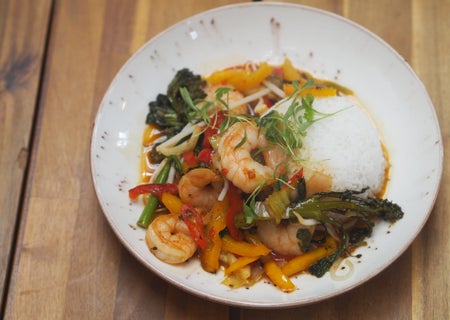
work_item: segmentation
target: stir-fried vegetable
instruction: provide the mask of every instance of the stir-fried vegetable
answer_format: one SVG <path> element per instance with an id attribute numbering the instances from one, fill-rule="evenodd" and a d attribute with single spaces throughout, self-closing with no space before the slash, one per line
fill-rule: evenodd
<path id="1" fill-rule="evenodd" d="M 159 202 L 158 197 L 152 194 L 151 194 L 148 199 L 146 204 L 137 222 L 137 225 L 146 229 L 150 223 L 152 219 Z M 162 169 L 156 179 L 154 183 L 160 184 L 166 182 L 172 165 L 172 159 L 168 158 Z"/>
<path id="2" fill-rule="evenodd" d="M 375 217 L 390 222 L 394 222 L 402 218 L 404 214 L 400 206 L 385 199 L 380 199 L 372 197 L 361 197 L 360 195 L 367 190 L 364 189 L 360 191 L 326 192 L 317 194 L 302 202 L 290 210 L 290 214 L 297 214 L 306 219 L 313 219 L 325 225 L 330 225 L 338 230 L 340 234 L 340 248 L 331 256 L 320 260 L 310 268 L 311 273 L 319 277 L 325 273 L 339 256 L 350 245 L 354 245 L 360 242 L 366 237 L 371 235 Z M 354 219 L 361 223 L 357 227 L 353 228 L 348 235 L 343 226 L 332 214 L 338 215 L 347 219 Z"/>
<path id="3" fill-rule="evenodd" d="M 202 266 L 205 271 L 214 273 L 218 270 L 220 266 L 219 259 L 220 253 L 222 249 L 222 241 L 220 234 L 226 227 L 226 214 L 229 203 L 228 197 L 225 197 L 224 200 L 216 202 L 209 212 L 210 220 L 205 226 L 206 242 L 206 247 L 200 253 L 200 261 Z"/>
<path id="4" fill-rule="evenodd" d="M 190 120 L 190 112 L 192 111 L 186 103 L 181 94 L 180 89 L 185 89 L 193 100 L 203 99 L 207 94 L 203 91 L 206 84 L 205 80 L 202 79 L 200 75 L 195 74 L 188 69 L 185 68 L 178 71 L 168 86 L 166 94 L 159 94 L 155 101 L 149 102 L 149 111 L 146 118 L 146 124 L 155 124 L 160 128 L 163 135 L 171 137 L 181 131 Z M 154 148 L 152 152 L 152 157 L 160 161 L 163 157 Z"/>
<path id="5" fill-rule="evenodd" d="M 189 230 L 194 240 L 199 246 L 201 249 L 205 249 L 206 245 L 206 240 L 204 232 L 204 225 L 201 216 L 195 208 L 187 204 L 184 204 L 181 209 L 181 215 Z"/>
<path id="6" fill-rule="evenodd" d="M 130 199 L 135 200 L 140 196 L 138 195 L 147 194 L 151 194 L 159 198 L 160 198 L 163 193 L 177 194 L 178 192 L 178 188 L 176 184 L 162 183 L 148 183 L 146 184 L 142 184 L 135 187 L 129 190 L 129 195 Z"/>
<path id="7" fill-rule="evenodd" d="M 330 191 L 313 194 L 305 179 L 303 164 L 298 152 L 303 146 L 303 140 L 309 127 L 317 121 L 335 115 L 319 113 L 313 106 L 315 99 L 352 93 L 347 89 L 327 81 L 315 80 L 308 73 L 298 71 L 287 58 L 282 66 L 274 67 L 266 63 L 239 66 L 217 71 L 205 79 L 186 68 L 178 71 L 168 86 L 166 94 L 161 94 L 149 104 L 150 110 L 145 121 L 158 129 L 149 159 L 160 164 L 160 169 L 151 183 L 143 184 L 129 190 L 129 198 L 135 200 L 141 195 L 148 195 L 145 207 L 137 223 L 140 227 L 148 228 L 158 206 L 174 215 L 173 223 L 183 225 L 191 245 L 197 250 L 204 271 L 216 273 L 222 266 L 226 277 L 223 283 L 235 287 L 253 285 L 263 274 L 284 292 L 293 292 L 296 288 L 289 276 L 307 271 L 318 277 L 323 276 L 338 259 L 350 253 L 353 247 L 361 244 L 366 237 L 371 235 L 375 220 L 394 222 L 404 217 L 401 208 L 390 201 L 364 195 L 366 190 L 338 192 Z M 263 179 L 254 189 L 235 183 L 228 175 L 230 168 L 221 162 L 220 143 L 233 126 L 250 123 L 256 126 L 258 137 L 251 136 L 243 129 L 227 150 L 250 161 L 255 165 L 268 166 L 264 153 L 272 149 L 281 150 L 281 159 L 272 170 L 272 177 Z M 295 255 L 288 253 L 282 254 L 266 243 L 260 233 L 261 223 L 269 221 L 282 231 L 282 226 L 294 226 Z M 183 197 L 180 188 L 192 169 L 210 170 L 212 180 L 202 181 L 197 176 L 190 182 L 188 197 Z M 187 202 L 196 197 L 208 198 L 213 195 L 214 204 L 198 208 Z M 213 101 L 204 101 L 209 85 L 217 86 Z M 236 89 L 245 94 L 240 100 L 230 102 L 230 94 Z M 245 148 L 252 140 L 265 141 L 263 146 Z M 177 168 L 174 183 L 168 178 L 172 165 Z M 249 180 L 257 173 L 249 169 L 245 174 Z M 238 174 L 239 163 L 231 176 Z M 238 114 L 231 106 L 243 111 Z"/>

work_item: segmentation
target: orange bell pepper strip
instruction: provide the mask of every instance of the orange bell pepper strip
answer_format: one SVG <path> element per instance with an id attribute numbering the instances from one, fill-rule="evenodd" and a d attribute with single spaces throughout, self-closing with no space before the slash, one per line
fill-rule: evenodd
<path id="1" fill-rule="evenodd" d="M 253 257 L 265 256 L 272 251 L 262 243 L 258 244 L 254 244 L 243 241 L 236 240 L 229 235 L 225 235 L 222 239 L 222 250 L 230 252 L 236 254 L 240 256 Z"/>
<path id="2" fill-rule="evenodd" d="M 226 268 L 225 269 L 225 275 L 227 276 L 236 271 L 239 270 L 248 265 L 259 259 L 259 256 L 254 257 L 250 257 L 242 256 L 244 257 L 239 257 L 236 261 L 231 264 Z"/>
<path id="3" fill-rule="evenodd" d="M 336 251 L 338 246 L 336 241 L 331 237 L 327 237 L 324 245 L 291 259 L 287 264 L 282 267 L 282 271 L 285 275 L 290 276 L 301 272 L 305 270 L 315 263 L 319 260 L 326 257 L 330 255 Z"/>
<path id="4" fill-rule="evenodd" d="M 267 62 L 262 62 L 255 71 L 249 71 L 244 68 L 233 68 L 222 70 L 215 72 L 205 79 L 212 84 L 218 84 L 231 85 L 239 91 L 246 91 L 255 88 L 261 84 L 272 72 L 272 68 Z"/>
<path id="5" fill-rule="evenodd" d="M 207 82 L 211 83 L 212 84 L 227 84 L 227 81 L 231 78 L 237 75 L 241 75 L 243 73 L 243 69 L 241 68 L 227 68 L 229 69 L 220 70 L 213 73 L 206 78 Z"/>
<path id="6" fill-rule="evenodd" d="M 288 81 L 300 81 L 301 79 L 301 77 L 299 71 L 294 67 L 289 59 L 285 59 L 285 60 L 282 66 L 283 78 L 284 79 Z"/>
<path id="7" fill-rule="evenodd" d="M 232 85 L 239 91 L 246 91 L 255 88 L 260 85 L 262 81 L 263 81 L 270 75 L 272 71 L 272 67 L 268 65 L 268 64 L 264 62 L 259 66 L 257 70 L 250 72 L 243 70 L 241 75 L 236 75 L 232 77 L 227 82 Z"/>
<path id="8" fill-rule="evenodd" d="M 299 96 L 304 96 L 308 94 L 312 94 L 315 97 L 325 97 L 336 96 L 337 92 L 337 89 L 332 87 L 318 87 L 314 88 L 311 88 L 302 90 L 299 94 Z M 294 93 L 296 89 L 295 89 L 294 85 L 290 84 L 283 84 L 283 90 L 288 96 Z"/>
<path id="9" fill-rule="evenodd" d="M 219 262 L 219 258 L 222 247 L 222 242 L 219 233 L 226 228 L 225 216 L 228 206 L 228 199 L 226 196 L 223 201 L 217 201 L 211 209 L 210 214 L 211 218 L 207 225 L 205 229 L 206 241 L 206 246 L 200 253 L 200 261 L 203 269 L 208 272 L 214 273 L 218 270 L 220 266 Z"/>
<path id="10" fill-rule="evenodd" d="M 288 293 L 294 291 L 296 287 L 289 278 L 276 263 L 276 262 L 268 256 L 263 258 L 264 266 L 264 271 L 270 280 L 279 288 L 284 292 Z"/>
<path id="11" fill-rule="evenodd" d="M 177 214 L 180 215 L 181 213 L 181 209 L 183 205 L 183 203 L 179 197 L 175 195 L 168 193 L 162 193 L 160 201 L 169 211 L 171 213 Z"/>

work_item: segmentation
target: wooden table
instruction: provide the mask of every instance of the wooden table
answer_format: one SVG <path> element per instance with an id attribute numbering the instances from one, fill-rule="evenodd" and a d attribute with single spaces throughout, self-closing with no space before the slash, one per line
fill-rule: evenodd
<path id="1" fill-rule="evenodd" d="M 390 267 L 375 278 L 343 295 L 310 306 L 280 310 L 255 310 L 235 308 L 202 300 L 166 283 L 144 267 L 120 244 L 107 223 L 97 201 L 90 176 L 89 148 L 93 120 L 102 97 L 110 82 L 122 64 L 147 40 L 172 24 L 207 9 L 240 1 L 183 0 L 178 2 L 174 11 L 174 1 L 152 0 L 0 0 L 0 177 L 0 271 L 1 317 L 16 319 L 210 319 L 396 319 L 449 319 L 450 221 L 449 203 L 450 185 L 449 155 L 445 155 L 443 179 L 435 207 L 425 227 L 409 249 Z M 409 62 L 427 87 L 439 117 L 445 148 L 450 146 L 450 0 L 405 0 L 399 1 L 377 0 L 363 1 L 335 0 L 304 1 L 293 2 L 311 5 L 343 15 L 368 28 L 386 40 Z"/>

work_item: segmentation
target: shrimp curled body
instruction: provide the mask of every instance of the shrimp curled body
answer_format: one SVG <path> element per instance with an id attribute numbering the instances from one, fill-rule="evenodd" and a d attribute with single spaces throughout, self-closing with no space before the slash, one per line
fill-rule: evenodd
<path id="1" fill-rule="evenodd" d="M 197 249 L 197 246 L 189 231 L 187 226 L 184 221 L 180 219 L 179 215 L 175 214 L 166 214 L 156 217 L 147 229 L 145 239 L 150 251 L 159 259 L 164 262 L 171 264 L 180 264 L 192 257 Z"/>
<path id="2" fill-rule="evenodd" d="M 223 182 L 222 177 L 211 169 L 203 168 L 197 168 L 188 172 L 180 178 L 178 188 L 180 197 L 183 202 L 195 207 L 200 207 L 209 210 L 217 200 L 223 186 Z"/>
<path id="3" fill-rule="evenodd" d="M 265 159 L 266 164 L 260 163 L 253 159 L 251 153 L 252 151 L 266 148 L 269 144 L 264 136 L 259 130 L 255 123 L 251 122 L 237 122 L 230 127 L 224 134 L 220 140 L 218 146 L 218 152 L 220 156 L 220 162 L 222 169 L 222 173 L 238 188 L 247 193 L 251 193 L 259 186 L 270 183 L 274 177 L 274 169 L 266 157 Z M 263 152 L 264 157 L 269 153 Z"/>
<path id="4" fill-rule="evenodd" d="M 297 223 L 290 223 L 286 225 L 282 223 L 277 224 L 274 220 L 265 220 L 257 223 L 257 232 L 260 239 L 266 246 L 283 255 L 292 256 L 302 255 L 301 246 L 301 241 L 297 237 L 298 230 L 302 228 L 308 230 L 311 234 L 314 230 L 314 226 L 307 226 Z"/>

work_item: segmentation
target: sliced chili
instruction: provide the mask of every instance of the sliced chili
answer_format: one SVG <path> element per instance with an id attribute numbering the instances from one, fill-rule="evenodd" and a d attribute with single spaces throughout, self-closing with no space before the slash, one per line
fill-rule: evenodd
<path id="1" fill-rule="evenodd" d="M 243 211 L 243 200 L 236 187 L 230 184 L 228 191 L 229 203 L 229 207 L 226 214 L 226 223 L 228 230 L 233 238 L 237 240 L 243 240 L 244 235 L 240 229 L 236 227 L 235 222 L 235 216 Z"/>
<path id="2" fill-rule="evenodd" d="M 190 233 L 194 240 L 199 246 L 203 250 L 206 246 L 206 238 L 204 232 L 204 225 L 201 216 L 195 208 L 187 204 L 184 204 L 181 209 L 181 215 L 188 228 Z"/>
<path id="3" fill-rule="evenodd" d="M 192 150 L 189 150 L 183 153 L 183 158 L 186 162 L 188 165 L 192 167 L 197 165 L 197 159 L 195 155 L 193 148 Z"/>
<path id="4" fill-rule="evenodd" d="M 161 197 L 162 193 L 167 192 L 165 193 L 176 194 L 178 193 L 178 188 L 176 184 L 164 183 L 149 183 L 147 184 L 142 184 L 135 187 L 129 190 L 129 195 L 130 199 L 134 200 L 138 198 L 140 196 L 138 195 L 147 194 L 151 194 L 159 198 Z"/>
<path id="5" fill-rule="evenodd" d="M 287 185 L 293 185 L 300 181 L 303 177 L 303 168 L 302 168 L 296 172 L 287 182 Z"/>
<path id="6" fill-rule="evenodd" d="M 201 162 L 208 164 L 211 163 L 212 158 L 212 154 L 213 150 L 210 148 L 203 148 L 199 153 L 197 157 L 198 161 Z"/>
<path id="7" fill-rule="evenodd" d="M 205 148 L 211 148 L 210 138 L 215 135 L 217 134 L 221 124 L 226 118 L 225 114 L 223 111 L 219 111 L 212 116 L 210 122 L 210 126 L 207 127 L 204 132 L 204 135 L 202 143 L 202 147 Z"/>

